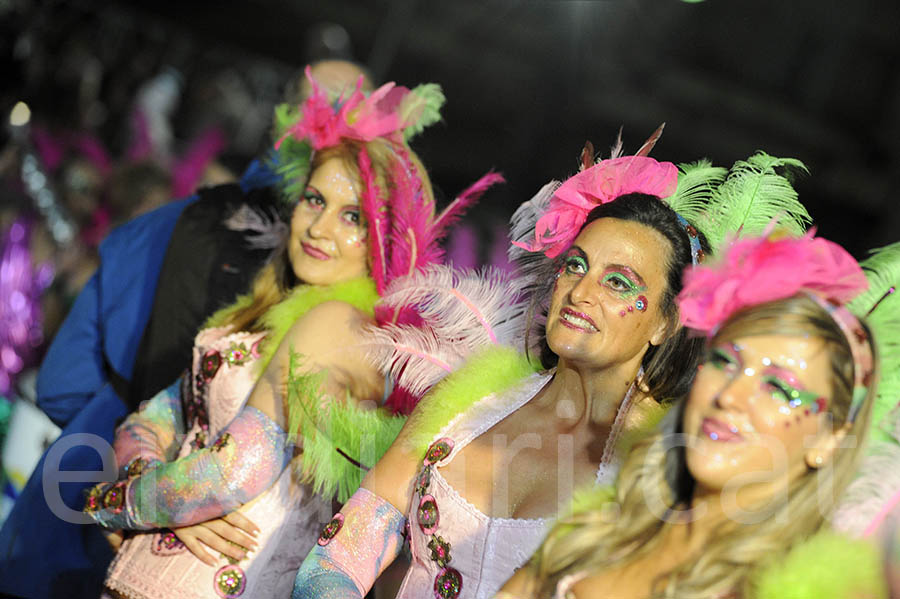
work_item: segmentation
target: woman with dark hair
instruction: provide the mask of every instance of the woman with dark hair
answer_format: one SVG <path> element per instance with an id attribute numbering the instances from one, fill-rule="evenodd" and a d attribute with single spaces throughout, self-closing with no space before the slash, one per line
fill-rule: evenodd
<path id="1" fill-rule="evenodd" d="M 876 393 L 878 354 L 867 325 L 845 307 L 856 297 L 864 301 L 853 305 L 863 313 L 877 308 L 888 278 L 869 277 L 880 285 L 864 298 L 859 294 L 869 286 L 861 268 L 843 249 L 827 240 L 802 237 L 745 239 L 731 246 L 719 264 L 690 271 L 678 301 L 683 325 L 707 334 L 708 351 L 687 399 L 674 409 L 661 431 L 638 443 L 628 457 L 614 489 L 602 488 L 581 499 L 573 514 L 559 521 L 529 564 L 504 587 L 503 597 L 630 598 L 884 596 L 870 546 L 821 536 L 804 552 L 804 542 L 824 525 L 837 499 L 852 479 L 864 448 Z M 861 570 L 845 576 L 830 570 L 836 566 Z"/>
<path id="2" fill-rule="evenodd" d="M 701 234 L 672 208 L 680 204 L 699 216 L 698 187 L 709 191 L 724 178 L 724 170 L 708 167 L 702 186 L 696 177 L 684 176 L 691 185 L 679 187 L 677 167 L 639 155 L 609 159 L 590 165 L 561 185 L 553 182 L 519 210 L 513 220 L 513 243 L 530 252 L 542 252 L 538 265 L 529 269 L 534 285 L 530 320 L 545 314 L 545 322 L 538 322 L 543 371 L 537 373 L 527 357 L 505 349 L 480 356 L 452 375 L 420 403 L 396 441 L 325 530 L 298 573 L 293 599 L 364 596 L 382 570 L 397 556 L 407 529 L 413 562 L 398 597 L 489 598 L 537 546 L 560 505 L 568 503 L 573 486 L 615 475 L 619 442 L 648 424 L 660 404 L 686 389 L 699 353 L 698 344 L 681 333 L 673 300 L 681 288 L 680 271 L 702 259 L 705 248 Z"/>

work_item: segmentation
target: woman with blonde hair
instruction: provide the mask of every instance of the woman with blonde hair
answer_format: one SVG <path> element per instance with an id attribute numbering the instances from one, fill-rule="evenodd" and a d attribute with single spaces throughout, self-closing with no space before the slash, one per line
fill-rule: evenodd
<path id="1" fill-rule="evenodd" d="M 678 301 L 683 324 L 709 336 L 708 352 L 686 400 L 670 412 L 667 425 L 634 447 L 614 487 L 588 493 L 554 528 L 530 562 L 507 583 L 499 597 L 771 597 L 771 572 L 787 555 L 823 526 L 837 498 L 851 481 L 862 452 L 876 392 L 876 350 L 867 326 L 845 306 L 869 286 L 860 266 L 838 245 L 809 235 L 799 239 L 766 237 L 735 242 L 717 265 L 688 272 Z M 792 565 L 791 576 L 778 577 L 781 596 L 805 596 L 800 589 L 784 587 L 784 580 L 801 580 L 804 574 Z M 863 581 L 864 590 L 879 589 L 878 578 Z"/>
<path id="2" fill-rule="evenodd" d="M 437 243 L 451 219 L 499 176 L 491 175 L 472 193 L 465 193 L 443 215 L 435 215 L 430 179 L 405 139 L 437 119 L 443 96 L 435 84 L 410 90 L 387 84 L 367 97 L 359 89 L 334 101 L 311 80 L 315 93 L 297 110 L 283 105 L 278 110 L 277 168 L 282 176 L 289 223 L 283 247 L 256 278 L 250 293 L 214 315 L 196 338 L 191 369 L 177 382 L 146 403 L 117 430 L 115 448 L 121 479 L 94 487 L 84 511 L 109 530 L 144 531 L 125 540 L 106 576 L 106 595 L 131 599 L 154 598 L 281 597 L 290 590 L 293 574 L 330 511 L 331 493 L 314 494 L 311 485 L 298 483 L 288 466 L 296 458 L 304 474 L 319 489 L 356 488 L 349 472 L 364 468 L 366 461 L 352 437 L 332 439 L 331 452 L 342 451 L 345 469 L 306 469 L 312 439 L 297 440 L 309 428 L 307 420 L 325 417 L 336 410 L 360 423 L 383 451 L 395 436 L 404 419 L 356 408 L 356 401 L 381 400 L 385 394 L 384 377 L 364 352 L 365 328 L 375 323 L 375 303 L 391 282 L 440 261 Z M 322 401 L 311 414 L 290 403 L 290 377 L 319 372 L 312 395 L 349 401 Z M 232 225 L 260 229 L 260 216 L 247 213 Z"/>

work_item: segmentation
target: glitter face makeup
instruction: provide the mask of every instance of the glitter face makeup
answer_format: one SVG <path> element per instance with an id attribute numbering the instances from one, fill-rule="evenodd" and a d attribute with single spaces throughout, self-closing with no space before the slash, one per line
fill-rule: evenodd
<path id="1" fill-rule="evenodd" d="M 341 159 L 336 157 L 327 160 L 314 171 L 292 216 L 289 249 L 290 262 L 296 276 L 305 283 L 327 285 L 364 275 L 368 272 L 366 233 L 359 204 L 358 193 L 359 184 L 354 181 Z"/>
<path id="2" fill-rule="evenodd" d="M 588 224 L 562 258 L 562 264 L 558 272 L 548 314 L 547 339 L 551 349 L 561 357 L 565 355 L 592 363 L 596 360 L 606 364 L 625 359 L 634 360 L 652 343 L 661 343 L 667 331 L 664 317 L 657 309 L 648 309 L 649 300 L 636 306 L 637 298 L 659 298 L 666 287 L 665 267 L 669 250 L 668 242 L 655 230 L 639 223 L 604 217 Z M 628 318 L 640 313 L 642 318 Z"/>
<path id="3" fill-rule="evenodd" d="M 826 438 L 831 430 L 827 423 L 832 377 L 829 358 L 820 338 L 799 336 L 760 335 L 744 337 L 712 347 L 703 366 L 698 372 L 684 411 L 684 430 L 690 439 L 687 453 L 688 465 L 695 478 L 708 488 L 722 488 L 735 477 L 750 473 L 761 473 L 772 480 L 801 475 L 807 468 L 805 457 L 812 444 Z"/>

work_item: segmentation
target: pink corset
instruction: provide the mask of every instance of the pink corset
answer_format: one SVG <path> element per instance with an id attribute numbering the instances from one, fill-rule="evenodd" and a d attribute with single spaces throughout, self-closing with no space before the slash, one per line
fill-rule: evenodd
<path id="1" fill-rule="evenodd" d="M 424 466 L 416 480 L 413 500 L 408 516 L 412 562 L 396 599 L 421 599 L 431 597 L 469 599 L 486 599 L 492 597 L 509 577 L 530 558 L 541 542 L 551 521 L 546 519 L 489 518 L 463 497 L 440 475 L 440 468 L 449 463 L 470 442 L 530 400 L 546 383 L 552 375 L 533 375 L 506 393 L 489 395 L 457 417 L 440 432 L 426 455 Z"/>
<path id="2" fill-rule="evenodd" d="M 295 574 L 306 555 L 315 542 L 322 524 L 331 517 L 331 505 L 314 495 L 308 486 L 297 484 L 288 467 L 272 487 L 239 509 L 260 528 L 257 550 L 239 563 L 232 563 L 220 555 L 216 567 L 208 566 L 195 557 L 168 531 L 138 534 L 126 539 L 107 572 L 106 587 L 130 599 L 229 599 L 239 597 L 261 599 L 290 596 Z M 188 430 L 178 457 L 205 446 L 227 426 L 244 405 L 257 378 L 257 346 L 265 334 L 240 332 L 229 334 L 226 328 L 202 330 L 196 337 L 193 353 L 191 397 L 182 397 Z"/>

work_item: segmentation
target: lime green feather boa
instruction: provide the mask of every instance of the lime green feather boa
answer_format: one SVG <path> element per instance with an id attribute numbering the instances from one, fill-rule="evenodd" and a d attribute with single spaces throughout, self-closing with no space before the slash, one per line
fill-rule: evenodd
<path id="1" fill-rule="evenodd" d="M 316 492 L 324 497 L 335 497 L 343 503 L 356 491 L 366 473 L 384 454 L 397 437 L 406 420 L 405 416 L 391 415 L 385 410 L 359 404 L 351 398 L 339 401 L 324 396 L 319 388 L 324 373 L 305 374 L 299 373 L 300 356 L 292 352 L 288 388 L 288 418 L 290 431 L 299 431 L 302 438 L 303 458 L 296 465 L 302 480 L 311 484 Z M 413 413 L 415 434 L 414 451 L 423 455 L 434 436 L 454 417 L 487 395 L 510 388 L 535 370 L 519 352 L 505 347 L 491 347 L 471 359 L 465 366 L 442 381 L 420 404 Z"/>
<path id="2" fill-rule="evenodd" d="M 457 415 L 465 411 L 481 399 L 493 393 L 502 392 L 513 387 L 525 377 L 536 372 L 536 367 L 520 352 L 507 346 L 493 346 L 475 355 L 461 368 L 440 382 L 419 404 L 411 416 L 411 433 L 405 440 L 406 448 L 416 455 L 423 455 L 436 435 Z"/>
<path id="3" fill-rule="evenodd" d="M 275 351 L 293 324 L 311 308 L 328 301 L 340 301 L 350 304 L 370 316 L 374 315 L 374 305 L 379 299 L 373 279 L 367 277 L 361 277 L 326 286 L 308 285 L 298 285 L 282 300 L 267 310 L 261 318 L 261 323 L 267 334 L 260 346 L 261 359 L 256 362 L 257 373 L 263 373 Z M 241 295 L 233 304 L 213 313 L 203 328 L 222 326 L 228 317 L 247 307 L 252 301 L 252 294 Z"/>

